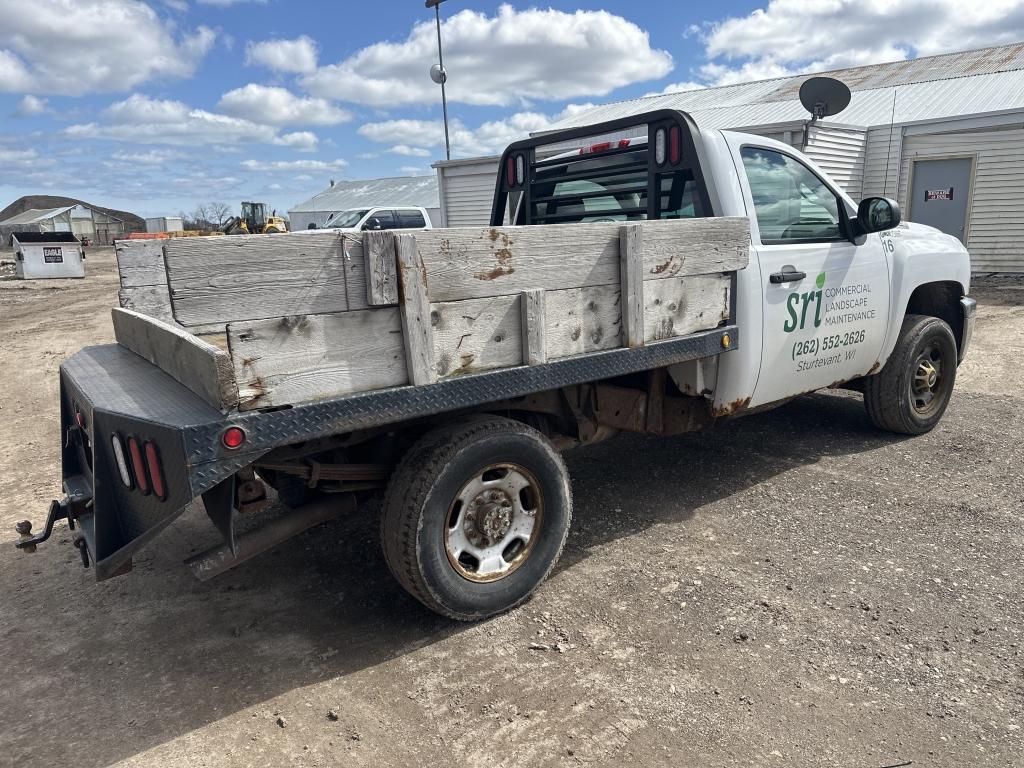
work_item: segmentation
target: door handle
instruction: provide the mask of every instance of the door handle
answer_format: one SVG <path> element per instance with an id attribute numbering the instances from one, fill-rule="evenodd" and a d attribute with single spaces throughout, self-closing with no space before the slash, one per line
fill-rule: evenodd
<path id="1" fill-rule="evenodd" d="M 769 278 L 771 284 L 779 284 L 803 280 L 806 276 L 805 272 L 797 270 L 790 266 L 786 266 L 779 272 L 771 273 Z"/>

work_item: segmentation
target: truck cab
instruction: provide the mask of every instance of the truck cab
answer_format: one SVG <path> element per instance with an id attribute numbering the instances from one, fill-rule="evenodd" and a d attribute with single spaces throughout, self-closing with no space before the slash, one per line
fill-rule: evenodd
<path id="1" fill-rule="evenodd" d="M 380 206 L 344 210 L 333 214 L 324 225 L 322 229 L 337 229 L 349 232 L 402 229 L 432 229 L 429 215 L 423 207 L 397 206 Z"/>
<path id="2" fill-rule="evenodd" d="M 743 335 L 742 349 L 700 365 L 675 366 L 671 373 L 682 391 L 706 393 L 718 414 L 732 415 L 824 388 L 844 386 L 864 391 L 874 422 L 917 434 L 934 426 L 948 402 L 956 367 L 965 353 L 973 327 L 975 302 L 968 297 L 971 258 L 960 241 L 931 227 L 902 221 L 898 204 L 875 196 L 857 203 L 806 155 L 789 145 L 760 136 L 720 130 L 701 130 L 685 115 L 680 125 L 669 113 L 647 115 L 645 135 L 638 135 L 635 118 L 516 143 L 503 156 L 491 224 L 507 219 L 521 225 L 730 216 L 750 220 L 750 266 L 736 273 L 735 319 Z M 866 383 L 878 384 L 881 373 L 906 331 L 907 318 L 930 317 L 947 327 L 952 343 L 926 345 L 898 384 L 903 402 L 902 412 L 886 420 Z"/>

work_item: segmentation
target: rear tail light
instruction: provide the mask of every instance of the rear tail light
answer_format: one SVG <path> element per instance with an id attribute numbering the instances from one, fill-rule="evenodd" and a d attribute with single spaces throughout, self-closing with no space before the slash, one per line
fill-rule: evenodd
<path id="1" fill-rule="evenodd" d="M 525 157 L 521 154 L 516 156 L 515 163 L 515 167 L 516 185 L 523 185 L 525 178 Z"/>
<path id="2" fill-rule="evenodd" d="M 146 462 L 148 468 L 154 495 L 162 500 L 166 497 L 166 488 L 162 474 L 162 470 L 156 445 L 151 442 L 146 442 L 144 447 Z"/>
<path id="3" fill-rule="evenodd" d="M 515 161 L 514 157 L 510 155 L 507 159 L 506 164 L 506 181 L 508 186 L 515 186 Z"/>
<path id="4" fill-rule="evenodd" d="M 127 488 L 132 489 L 132 477 L 127 462 L 122 441 L 118 434 L 114 433 L 111 437 L 111 443 L 116 464 L 119 475 L 122 482 Z"/>
<path id="5" fill-rule="evenodd" d="M 661 166 L 665 164 L 666 158 L 666 130 L 660 127 L 655 133 L 654 141 L 655 155 L 655 161 L 656 165 Z"/>
<path id="6" fill-rule="evenodd" d="M 150 492 L 149 480 L 146 471 L 141 448 L 136 438 L 130 437 L 128 440 L 128 448 L 134 474 L 139 489 L 144 495 Z"/>
<path id="7" fill-rule="evenodd" d="M 669 133 L 669 159 L 671 164 L 675 165 L 679 163 L 681 156 L 681 133 L 678 126 L 671 126 Z"/>

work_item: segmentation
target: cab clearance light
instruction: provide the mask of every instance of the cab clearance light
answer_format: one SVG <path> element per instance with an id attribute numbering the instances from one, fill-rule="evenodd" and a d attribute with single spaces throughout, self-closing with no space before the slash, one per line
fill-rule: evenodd
<path id="1" fill-rule="evenodd" d="M 137 484 L 140 492 L 147 495 L 150 491 L 149 480 L 147 476 L 141 448 L 135 437 L 128 438 L 128 449 Z"/>
<path id="2" fill-rule="evenodd" d="M 588 147 L 584 147 L 580 148 L 579 153 L 581 155 L 598 153 L 610 150 L 614 147 L 620 148 L 627 148 L 630 144 L 630 139 L 622 139 L 615 143 L 609 141 L 594 144 Z"/>
<path id="3" fill-rule="evenodd" d="M 166 490 L 162 474 L 162 469 L 160 464 L 159 457 L 155 444 L 151 442 L 146 442 L 144 447 L 147 466 L 152 483 L 153 491 L 154 495 L 163 500 L 166 496 Z"/>
<path id="4" fill-rule="evenodd" d="M 125 455 L 123 445 L 120 436 L 115 432 L 111 437 L 111 443 L 119 475 L 122 482 L 126 488 L 132 489 L 132 480 L 131 476 Z"/>
<path id="5" fill-rule="evenodd" d="M 242 446 L 246 439 L 245 433 L 240 427 L 233 426 L 226 429 L 222 436 L 222 442 L 225 447 L 229 449 L 236 449 Z"/>

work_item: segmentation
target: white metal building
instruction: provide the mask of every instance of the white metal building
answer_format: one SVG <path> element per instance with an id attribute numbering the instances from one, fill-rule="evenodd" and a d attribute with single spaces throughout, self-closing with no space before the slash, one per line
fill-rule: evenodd
<path id="1" fill-rule="evenodd" d="M 852 102 L 842 113 L 809 126 L 809 116 L 798 100 L 799 87 L 809 74 L 636 99 L 599 106 L 552 125 L 552 130 L 588 125 L 657 109 L 672 108 L 688 112 L 701 128 L 740 130 L 777 139 L 801 148 L 806 140 L 806 152 L 856 200 L 872 194 L 897 198 L 905 219 L 937 225 L 966 242 L 976 272 L 1024 272 L 1024 134 L 1024 43 L 822 73 L 843 81 L 852 89 Z M 497 170 L 498 157 L 436 163 L 443 210 L 450 226 L 487 223 Z M 946 190 L 958 204 L 958 215 L 930 221 L 926 197 L 938 189 Z"/>
<path id="2" fill-rule="evenodd" d="M 320 193 L 289 210 L 290 227 L 294 231 L 307 229 L 311 224 L 318 228 L 322 227 L 331 215 L 340 211 L 361 208 L 395 206 L 411 206 L 425 208 L 434 226 L 441 225 L 438 179 L 435 175 L 418 177 L 397 177 L 367 180 L 337 182 Z"/>
<path id="3" fill-rule="evenodd" d="M 0 222 L 0 238 L 5 243 L 9 242 L 12 232 L 69 232 L 80 238 L 88 237 L 97 245 L 110 245 L 115 238 L 123 237 L 127 230 L 124 221 L 111 215 L 84 205 L 73 205 L 47 209 L 30 209 Z"/>

